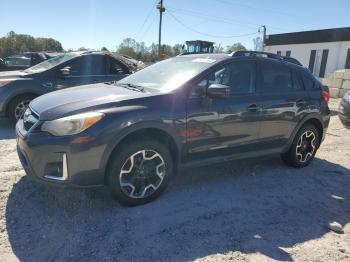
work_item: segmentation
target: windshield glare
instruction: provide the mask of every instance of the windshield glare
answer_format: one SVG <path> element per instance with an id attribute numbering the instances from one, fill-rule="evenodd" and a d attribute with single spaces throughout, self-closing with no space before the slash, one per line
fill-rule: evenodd
<path id="1" fill-rule="evenodd" d="M 25 70 L 26 73 L 39 73 L 45 71 L 54 67 L 71 59 L 79 55 L 76 53 L 68 53 L 66 54 L 57 56 L 48 60 L 42 62 L 36 65 Z"/>
<path id="2" fill-rule="evenodd" d="M 174 90 L 179 87 L 192 78 L 212 65 L 216 61 L 213 59 L 202 58 L 184 57 L 175 57 L 157 63 L 133 74 L 123 79 L 117 83 L 117 85 L 124 84 L 131 84 L 143 87 L 147 89 L 153 89 L 159 92 L 168 92 Z"/>

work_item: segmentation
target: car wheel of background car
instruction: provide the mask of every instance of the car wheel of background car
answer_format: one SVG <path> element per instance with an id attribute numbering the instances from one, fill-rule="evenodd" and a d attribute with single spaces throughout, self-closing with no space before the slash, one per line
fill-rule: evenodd
<path id="1" fill-rule="evenodd" d="M 34 95 L 22 95 L 24 96 L 19 96 L 14 98 L 9 104 L 8 109 L 8 117 L 9 117 L 11 121 L 15 122 L 20 118 L 23 113 L 27 108 L 29 104 L 35 97 Z"/>
<path id="2" fill-rule="evenodd" d="M 298 132 L 288 152 L 281 155 L 282 159 L 289 165 L 295 167 L 304 167 L 311 163 L 316 153 L 319 146 L 320 140 L 319 133 L 314 125 L 308 124 L 301 128 Z"/>
<path id="3" fill-rule="evenodd" d="M 148 139 L 125 143 L 112 155 L 107 172 L 107 183 L 112 193 L 121 204 L 129 206 L 144 204 L 153 200 L 159 196 L 165 189 L 173 172 L 173 161 L 168 149 L 163 145 L 157 141 L 152 139 Z"/>

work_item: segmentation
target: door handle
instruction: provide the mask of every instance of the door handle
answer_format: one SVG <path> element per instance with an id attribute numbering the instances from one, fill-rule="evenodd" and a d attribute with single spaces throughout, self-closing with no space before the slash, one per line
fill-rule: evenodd
<path id="1" fill-rule="evenodd" d="M 253 104 L 249 106 L 248 105 L 247 110 L 250 112 L 258 112 L 260 110 L 260 106 L 259 108 L 256 104 Z"/>

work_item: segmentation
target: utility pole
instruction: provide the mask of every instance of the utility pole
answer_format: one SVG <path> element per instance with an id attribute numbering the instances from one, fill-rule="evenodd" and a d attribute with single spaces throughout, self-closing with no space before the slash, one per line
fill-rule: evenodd
<path id="1" fill-rule="evenodd" d="M 156 8 L 158 9 L 160 13 L 159 29 L 159 33 L 158 50 L 158 60 L 162 59 L 161 58 L 161 36 L 162 20 L 162 13 L 165 12 L 165 9 L 163 5 L 163 0 L 159 0 L 161 1 L 158 3 Z"/>
<path id="2" fill-rule="evenodd" d="M 266 39 L 266 27 L 267 26 L 263 25 L 260 27 L 263 28 L 263 46 L 262 47 L 264 52 L 265 43 Z"/>

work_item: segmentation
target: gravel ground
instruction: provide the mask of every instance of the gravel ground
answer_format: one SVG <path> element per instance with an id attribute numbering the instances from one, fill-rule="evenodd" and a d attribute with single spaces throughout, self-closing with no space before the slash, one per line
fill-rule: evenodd
<path id="1" fill-rule="evenodd" d="M 28 179 L 21 168 L 16 154 L 13 128 L 4 121 L 0 122 L 0 261 L 191 261 L 269 261 L 273 260 L 296 261 L 350 261 L 350 130 L 344 129 L 334 113 L 327 136 L 313 163 L 304 169 L 287 168 L 278 157 L 240 161 L 182 171 L 173 181 L 169 189 L 157 200 L 147 205 L 131 208 L 122 207 L 112 200 L 104 189 L 62 189 L 36 184 Z M 332 220 L 344 224 L 344 233 L 339 235 L 326 227 Z M 340 100 L 331 100 L 331 107 L 335 109 Z"/>

